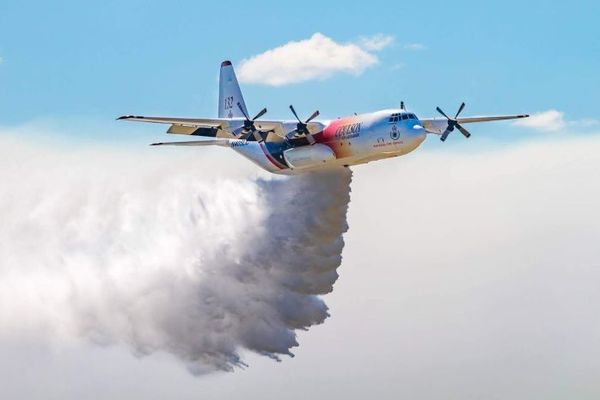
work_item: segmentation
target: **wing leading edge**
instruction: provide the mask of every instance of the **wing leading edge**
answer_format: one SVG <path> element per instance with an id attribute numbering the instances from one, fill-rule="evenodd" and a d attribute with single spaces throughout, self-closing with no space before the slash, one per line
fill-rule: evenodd
<path id="1" fill-rule="evenodd" d="M 487 122 L 520 119 L 529 117 L 529 114 L 517 114 L 515 115 L 484 116 L 482 116 L 457 118 L 456 121 L 460 124 L 470 123 Z M 448 125 L 448 120 L 444 118 L 426 118 L 420 120 L 425 130 L 430 133 L 438 134 L 442 134 Z"/>

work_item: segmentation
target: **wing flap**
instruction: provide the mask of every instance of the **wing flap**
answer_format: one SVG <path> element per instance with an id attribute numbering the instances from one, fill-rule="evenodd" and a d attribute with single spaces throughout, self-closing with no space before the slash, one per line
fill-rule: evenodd
<path id="1" fill-rule="evenodd" d="M 215 127 L 195 127 L 180 125 L 172 124 L 167 131 L 167 133 L 172 134 L 191 135 L 195 136 L 212 137 L 217 137 L 218 132 L 222 129 Z"/>

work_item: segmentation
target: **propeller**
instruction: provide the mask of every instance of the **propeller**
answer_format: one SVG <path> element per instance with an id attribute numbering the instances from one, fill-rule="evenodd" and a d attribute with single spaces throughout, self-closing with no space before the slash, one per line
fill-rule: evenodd
<path id="1" fill-rule="evenodd" d="M 440 108 L 441 107 L 436 107 L 436 110 L 448 120 L 448 125 L 446 129 L 440 137 L 441 141 L 445 141 L 449 134 L 456 128 L 467 138 L 471 136 L 470 132 L 460 125 L 457 120 L 458 117 L 465 107 L 464 101 L 460 106 L 454 118 L 451 118 L 444 113 Z"/>
<path id="2" fill-rule="evenodd" d="M 295 132 L 306 137 L 310 144 L 314 144 L 315 140 L 312 136 L 308 129 L 308 123 L 321 114 L 317 109 L 308 119 L 306 119 L 303 123 L 300 119 L 293 106 L 293 105 L 288 106 L 292 112 L 297 120 L 298 121 L 296 130 Z"/>
<path id="3" fill-rule="evenodd" d="M 255 126 L 255 121 L 266 113 L 268 109 L 264 108 L 253 118 L 251 120 L 248 115 L 244 109 L 238 101 L 237 105 L 240 110 L 245 118 L 244 123 L 240 137 L 242 139 L 248 139 L 252 134 L 257 142 L 261 142 L 265 139 L 262 134 L 263 132 L 258 130 Z"/>

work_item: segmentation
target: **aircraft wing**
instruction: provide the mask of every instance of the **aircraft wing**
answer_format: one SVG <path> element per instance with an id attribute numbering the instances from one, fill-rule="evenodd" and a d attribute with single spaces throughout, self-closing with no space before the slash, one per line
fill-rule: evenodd
<path id="1" fill-rule="evenodd" d="M 173 124 L 177 124 L 191 126 L 218 126 L 225 121 L 228 121 L 225 119 L 198 119 L 190 118 L 168 117 L 137 116 L 131 115 L 125 115 L 117 118 L 117 120 L 124 120 L 133 121 L 154 123 Z"/>
<path id="2" fill-rule="evenodd" d="M 504 120 L 508 120 L 526 118 L 530 116 L 527 114 L 520 114 L 518 115 L 511 115 L 489 116 L 481 116 L 473 117 L 457 118 L 458 123 L 462 124 L 465 123 L 487 122 Z"/>
<path id="3" fill-rule="evenodd" d="M 517 115 L 510 115 L 488 116 L 482 116 L 457 118 L 456 121 L 460 124 L 482 122 L 486 122 L 517 119 L 526 118 L 530 116 L 526 114 L 519 114 Z M 448 125 L 448 120 L 445 118 L 426 118 L 424 119 L 420 119 L 424 129 L 429 133 L 442 134 Z"/>
<path id="4" fill-rule="evenodd" d="M 234 118 L 235 119 L 217 118 L 202 118 L 198 119 L 194 118 L 164 117 L 142 116 L 127 115 L 116 118 L 119 120 L 167 124 L 171 125 L 166 133 L 198 136 L 222 138 L 233 138 L 238 135 L 244 124 L 244 119 Z M 272 132 L 282 137 L 286 134 L 282 121 L 265 121 L 261 120 L 254 123 L 259 130 Z"/>
<path id="5" fill-rule="evenodd" d="M 216 118 L 212 119 L 204 118 L 200 119 L 192 118 L 167 117 L 141 116 L 128 115 L 117 118 L 117 120 L 121 120 L 141 122 L 167 124 L 171 125 L 166 133 L 211 137 L 220 137 L 229 138 L 234 137 L 233 130 L 231 126 L 231 120 L 221 119 Z"/>

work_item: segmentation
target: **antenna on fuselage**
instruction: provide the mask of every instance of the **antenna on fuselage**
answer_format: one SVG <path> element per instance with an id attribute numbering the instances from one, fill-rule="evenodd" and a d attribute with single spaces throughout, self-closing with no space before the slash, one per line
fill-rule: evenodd
<path id="1" fill-rule="evenodd" d="M 405 105 L 404 101 L 401 101 L 400 105 L 400 109 L 403 110 L 405 110 Z"/>

